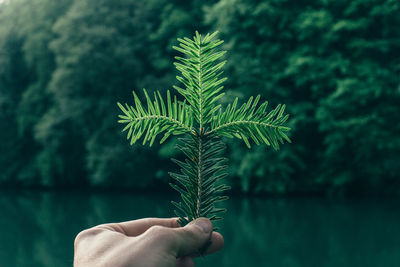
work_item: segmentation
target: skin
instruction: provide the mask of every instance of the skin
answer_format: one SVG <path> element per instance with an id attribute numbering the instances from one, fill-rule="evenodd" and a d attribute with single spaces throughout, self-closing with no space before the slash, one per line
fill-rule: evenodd
<path id="1" fill-rule="evenodd" d="M 108 266 L 119 267 L 126 267 L 130 266 L 141 267 L 195 267 L 193 258 L 199 256 L 199 251 L 207 248 L 203 255 L 214 253 L 218 251 L 222 248 L 224 241 L 222 235 L 212 231 L 213 227 L 211 221 L 205 218 L 200 218 L 192 222 L 184 227 L 180 227 L 177 218 L 169 218 L 165 219 L 155 218 L 146 218 L 127 222 L 104 224 L 83 231 L 78 234 L 75 240 L 74 267 L 93 266 L 104 267 Z"/>

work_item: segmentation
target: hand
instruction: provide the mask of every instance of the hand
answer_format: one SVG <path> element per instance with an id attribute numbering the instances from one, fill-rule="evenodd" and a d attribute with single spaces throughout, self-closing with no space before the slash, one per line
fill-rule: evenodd
<path id="1" fill-rule="evenodd" d="M 148 218 L 120 223 L 103 224 L 83 231 L 79 233 L 75 240 L 75 248 L 74 267 L 106 266 L 121 267 L 121 266 L 150 267 L 190 267 L 194 266 L 193 257 L 199 256 L 199 252 L 211 241 L 211 243 L 203 254 L 205 255 L 219 251 L 223 245 L 223 237 L 218 233 L 212 231 L 212 223 L 207 218 L 200 218 L 181 228 L 176 218 L 165 219 L 152 218 Z"/>

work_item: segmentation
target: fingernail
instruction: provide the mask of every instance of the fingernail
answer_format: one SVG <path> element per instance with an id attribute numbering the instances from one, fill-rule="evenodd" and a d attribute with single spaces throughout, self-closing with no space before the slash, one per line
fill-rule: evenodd
<path id="1" fill-rule="evenodd" d="M 198 219 L 193 223 L 198 227 L 205 233 L 210 233 L 212 230 L 212 225 L 209 220 L 203 219 Z"/>

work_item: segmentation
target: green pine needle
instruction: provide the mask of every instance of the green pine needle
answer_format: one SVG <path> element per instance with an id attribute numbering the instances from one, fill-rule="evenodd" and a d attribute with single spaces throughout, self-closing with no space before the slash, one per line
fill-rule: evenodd
<path id="1" fill-rule="evenodd" d="M 119 123 L 125 124 L 123 131 L 127 131 L 127 138 L 132 145 L 142 138 L 143 146 L 149 141 L 150 147 L 158 136 L 163 134 L 160 143 L 164 142 L 170 135 L 180 135 L 185 134 L 189 136 L 181 139 L 178 148 L 186 157 L 186 161 L 173 160 L 180 168 L 180 173 L 169 173 L 175 182 L 170 184 L 181 196 L 182 202 L 171 202 L 176 208 L 175 212 L 182 226 L 199 217 L 206 217 L 214 221 L 222 219 L 219 214 L 227 210 L 215 207 L 215 203 L 228 199 L 223 193 L 230 188 L 220 182 L 226 177 L 227 160 L 222 157 L 225 146 L 221 140 L 221 136 L 236 137 L 243 140 L 250 149 L 250 140 L 258 145 L 265 144 L 277 150 L 284 141 L 291 142 L 286 133 L 291 129 L 284 125 L 288 119 L 289 115 L 284 113 L 286 105 L 279 105 L 267 113 L 268 102 L 264 102 L 259 105 L 260 96 L 250 99 L 239 107 L 237 98 L 223 110 L 217 101 L 224 95 L 222 83 L 226 80 L 222 69 L 226 62 L 221 60 L 227 51 L 219 51 L 218 47 L 224 42 L 216 38 L 217 32 L 203 36 L 196 31 L 195 36 L 191 39 L 187 38 L 179 39 L 179 46 L 172 46 L 183 56 L 176 56 L 174 64 L 181 75 L 176 78 L 182 85 L 173 87 L 186 101 L 178 102 L 176 96 L 172 99 L 168 90 L 165 102 L 157 90 L 152 99 L 144 89 L 144 95 L 146 103 L 144 106 L 134 91 L 134 106 L 118 104 L 123 114 L 119 116 Z"/>

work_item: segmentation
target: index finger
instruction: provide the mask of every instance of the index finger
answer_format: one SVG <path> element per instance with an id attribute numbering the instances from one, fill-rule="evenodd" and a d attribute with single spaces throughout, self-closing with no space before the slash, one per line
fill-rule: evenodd
<path id="1" fill-rule="evenodd" d="M 141 219 L 117 223 L 103 224 L 95 227 L 109 230 L 123 234 L 127 236 L 134 237 L 139 235 L 143 233 L 151 227 L 157 225 L 166 227 L 171 228 L 176 228 L 180 227 L 178 222 L 178 218 L 145 218 Z"/>

